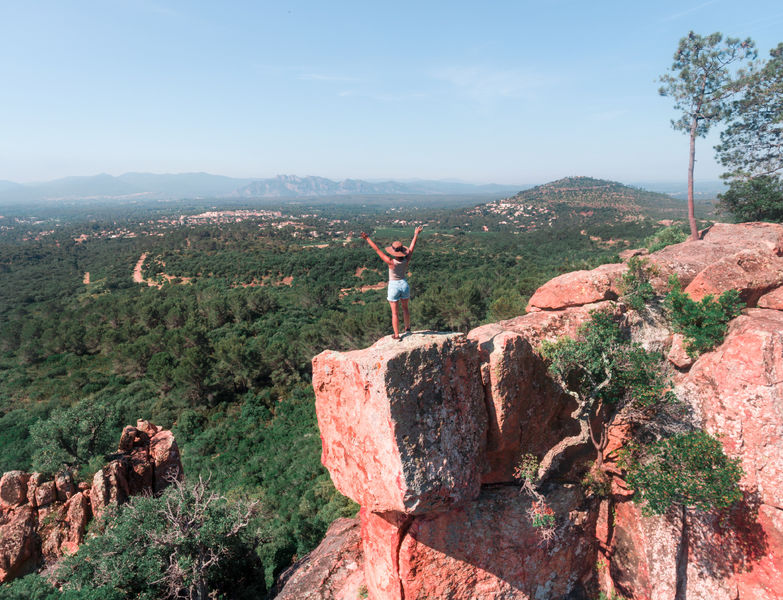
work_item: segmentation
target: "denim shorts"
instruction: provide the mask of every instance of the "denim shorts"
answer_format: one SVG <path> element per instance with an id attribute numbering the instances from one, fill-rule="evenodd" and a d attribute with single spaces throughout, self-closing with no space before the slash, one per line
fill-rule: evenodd
<path id="1" fill-rule="evenodd" d="M 410 298 L 410 287 L 406 280 L 389 280 L 388 286 L 387 301 L 394 302 L 400 300 L 406 300 Z"/>

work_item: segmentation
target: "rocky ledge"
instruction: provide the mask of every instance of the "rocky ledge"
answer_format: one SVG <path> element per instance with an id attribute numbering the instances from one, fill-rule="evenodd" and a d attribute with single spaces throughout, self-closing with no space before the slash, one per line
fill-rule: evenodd
<path id="1" fill-rule="evenodd" d="M 150 495 L 161 491 L 175 479 L 181 479 L 183 474 L 178 447 L 171 431 L 165 430 L 141 419 L 135 427 L 127 425 L 122 433 L 117 453 L 111 461 L 95 474 L 91 482 L 75 482 L 70 473 L 60 473 L 53 477 L 47 477 L 41 473 L 7 472 L 0 477 L 0 582 L 8 581 L 55 562 L 64 555 L 75 552 L 83 541 L 87 525 L 94 518 L 99 518 L 108 503 L 124 503 L 130 496 L 144 494 Z"/>
<path id="2" fill-rule="evenodd" d="M 514 483 L 513 470 L 522 452 L 540 456 L 577 430 L 568 396 L 552 380 L 538 351 L 541 342 L 574 333 L 594 309 L 623 310 L 617 283 L 627 266 L 619 264 L 563 275 L 542 286 L 532 297 L 525 316 L 477 328 L 466 335 L 418 332 L 399 343 L 384 339 L 367 349 L 348 353 L 324 352 L 313 360 L 316 405 L 323 444 L 323 461 L 339 490 L 360 503 L 361 553 L 356 552 L 354 536 L 328 537 L 317 551 L 363 563 L 363 584 L 372 600 L 425 598 L 474 599 L 545 599 L 591 597 L 602 591 L 636 599 L 770 600 L 783 597 L 783 329 L 783 226 L 751 222 L 739 225 L 716 224 L 698 241 L 674 245 L 645 257 L 657 269 L 654 285 L 661 289 L 673 273 L 694 298 L 738 288 L 748 307 L 732 324 L 723 344 L 693 361 L 683 359 L 682 344 L 667 329 L 627 314 L 629 323 L 641 341 L 667 353 L 675 366 L 676 390 L 705 430 L 720 437 L 728 455 L 742 459 L 745 503 L 721 516 L 678 511 L 657 518 L 643 515 L 619 479 L 606 498 L 587 497 L 579 484 L 552 484 L 545 497 L 560 524 L 554 542 L 543 544 L 530 519 L 529 500 Z M 280 597 L 355 598 L 358 578 L 335 565 L 333 579 L 323 561 L 305 558 L 302 565 L 321 564 L 320 581 L 304 596 L 294 566 Z M 625 433 L 619 426 L 612 431 L 607 453 L 622 444 Z M 563 482 L 580 461 L 577 455 L 563 465 Z"/>

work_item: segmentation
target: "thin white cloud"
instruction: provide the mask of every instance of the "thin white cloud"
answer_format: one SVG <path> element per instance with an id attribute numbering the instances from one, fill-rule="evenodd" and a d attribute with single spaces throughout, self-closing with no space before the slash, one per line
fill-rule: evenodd
<path id="1" fill-rule="evenodd" d="M 683 11 L 678 12 L 667 16 L 661 19 L 661 22 L 668 22 L 676 20 L 693 13 L 703 9 L 721 0 L 708 0 L 708 1 L 692 7 Z"/>
<path id="2" fill-rule="evenodd" d="M 506 98 L 519 98 L 532 97 L 537 89 L 550 85 L 555 82 L 555 78 L 517 69 L 504 70 L 473 66 L 445 68 L 432 73 L 436 79 L 449 83 L 468 96 L 483 102 Z"/>

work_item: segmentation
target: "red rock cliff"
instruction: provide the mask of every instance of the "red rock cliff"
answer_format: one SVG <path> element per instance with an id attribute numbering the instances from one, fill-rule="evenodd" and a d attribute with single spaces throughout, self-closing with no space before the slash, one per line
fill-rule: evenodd
<path id="1" fill-rule="evenodd" d="M 724 343 L 690 365 L 676 346 L 668 353 L 678 369 L 676 388 L 707 432 L 721 436 L 727 454 L 743 460 L 745 503 L 721 517 L 676 512 L 662 517 L 644 517 L 618 480 L 609 499 L 592 501 L 577 484 L 552 485 L 546 497 L 560 524 L 555 542 L 543 545 L 530 521 L 529 500 L 513 483 L 513 468 L 522 452 L 540 455 L 576 430 L 568 398 L 550 378 L 537 350 L 541 341 L 573 333 L 593 309 L 615 306 L 623 263 L 564 275 L 545 284 L 532 296 L 525 316 L 478 328 L 466 335 L 418 332 L 399 343 L 384 338 L 369 349 L 347 353 L 325 352 L 313 359 L 316 405 L 323 444 L 323 460 L 339 490 L 359 502 L 364 580 L 370 599 L 548 599 L 615 591 L 633 599 L 770 599 L 783 597 L 783 312 L 783 259 L 780 255 L 783 226 L 752 223 L 739 225 L 715 224 L 700 241 L 675 244 L 647 257 L 656 268 L 658 289 L 674 273 L 695 298 L 737 288 L 750 308 L 732 323 Z M 673 336 L 661 328 L 646 331 L 647 343 L 670 348 Z M 353 598 L 356 578 L 349 591 L 336 584 L 319 588 L 329 592 L 306 597 Z M 623 444 L 623 429 L 615 429 L 610 449 Z M 296 597 L 296 590 L 286 587 L 287 597 Z M 628 319 L 638 330 L 642 320 Z"/>

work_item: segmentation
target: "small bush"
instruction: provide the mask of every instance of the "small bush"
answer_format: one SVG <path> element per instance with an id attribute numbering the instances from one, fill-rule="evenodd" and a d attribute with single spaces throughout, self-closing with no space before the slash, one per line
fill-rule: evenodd
<path id="1" fill-rule="evenodd" d="M 520 462 L 516 465 L 513 476 L 520 481 L 527 481 L 534 483 L 537 478 L 537 472 L 539 465 L 538 459 L 533 454 L 522 454 L 520 458 Z"/>
<path id="2" fill-rule="evenodd" d="M 600 498 L 605 498 L 609 496 L 611 492 L 611 479 L 604 471 L 593 468 L 588 470 L 582 479 L 581 483 L 585 491 L 588 496 L 594 496 Z"/>
<path id="3" fill-rule="evenodd" d="M 554 512 L 544 501 L 534 501 L 529 510 L 529 514 L 533 526 L 539 529 L 553 529 L 555 526 L 556 520 Z"/>
<path id="4" fill-rule="evenodd" d="M 645 504 L 642 509 L 645 514 L 663 514 L 673 505 L 705 510 L 726 508 L 743 498 L 738 484 L 743 473 L 738 459 L 727 458 L 719 440 L 702 431 L 691 432 L 679 434 L 646 446 L 633 446 L 621 451 L 621 465 L 628 470 L 627 483 L 635 492 L 634 501 Z"/>
<path id="5" fill-rule="evenodd" d="M 638 257 L 632 257 L 627 262 L 628 270 L 622 277 L 620 283 L 620 289 L 622 298 L 629 307 L 637 312 L 641 312 L 645 309 L 647 304 L 655 298 L 656 294 L 649 280 L 654 273 L 654 269 L 650 267 L 647 261 Z"/>
<path id="6" fill-rule="evenodd" d="M 656 232 L 656 233 L 644 240 L 644 243 L 649 252 L 655 252 L 668 246 L 686 241 L 687 237 L 686 233 L 678 226 L 672 225 Z"/>
<path id="7" fill-rule="evenodd" d="M 725 336 L 729 321 L 739 315 L 744 305 L 737 290 L 729 290 L 725 292 L 716 300 L 710 295 L 705 296 L 701 301 L 696 302 L 683 292 L 680 284 L 676 277 L 670 278 L 671 290 L 664 300 L 664 305 L 674 330 L 684 335 L 686 339 L 685 349 L 690 357 L 694 358 L 702 353 L 710 350 L 722 341 Z"/>

